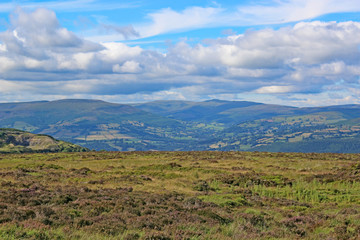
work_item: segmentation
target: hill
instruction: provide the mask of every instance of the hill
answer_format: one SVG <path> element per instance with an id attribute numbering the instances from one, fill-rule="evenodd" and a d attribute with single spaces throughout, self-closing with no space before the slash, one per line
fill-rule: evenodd
<path id="1" fill-rule="evenodd" d="M 44 135 L 40 135 L 34 134 L 27 132 L 14 129 L 8 129 L 0 128 L 0 153 L 16 153 L 47 152 L 80 152 L 89 151 L 86 148 L 78 146 L 74 144 L 62 141 L 57 140 L 50 136 Z"/>
<path id="2" fill-rule="evenodd" d="M 261 151 L 284 152 L 323 152 L 346 153 L 356 153 L 360 151 L 360 118 L 345 119 L 346 115 L 340 110 L 333 112 L 315 112 L 311 114 L 287 116 L 280 116 L 267 119 L 261 119 L 242 123 L 226 129 L 217 135 L 218 137 L 207 142 L 209 146 L 217 150 L 244 150 Z M 357 113 L 352 115 L 357 116 Z"/>
<path id="3" fill-rule="evenodd" d="M 220 124 L 222 131 L 218 128 L 216 132 L 210 135 L 214 137 L 203 138 L 197 145 L 198 149 L 202 149 L 222 151 L 261 151 L 284 152 L 324 152 L 347 153 L 355 153 L 360 152 L 360 105 L 345 105 L 305 108 L 299 108 L 284 106 L 246 102 L 236 102 L 228 101 L 212 100 L 200 103 L 176 101 L 166 101 L 152 102 L 136 105 L 137 107 L 163 115 L 172 118 L 187 119 L 193 122 L 200 122 L 208 124 Z"/>
<path id="4" fill-rule="evenodd" d="M 166 117 L 184 121 L 211 123 L 220 123 L 229 126 L 244 122 L 262 119 L 267 119 L 278 116 L 297 116 L 322 113 L 336 113 L 343 119 L 347 119 L 360 118 L 360 105 L 342 105 L 319 107 L 308 107 L 300 108 L 294 107 L 260 103 L 244 101 L 227 101 L 214 99 L 212 100 L 201 102 L 179 101 L 156 101 L 131 105 L 142 110 Z"/>
<path id="5" fill-rule="evenodd" d="M 213 99 L 215 100 L 211 100 L 202 102 L 176 101 L 157 101 L 140 104 L 133 104 L 137 108 L 163 116 L 184 121 L 211 123 L 219 123 L 228 126 L 242 122 L 252 120 L 287 114 L 292 114 L 296 108 L 292 107 L 259 103 L 244 101 L 226 101 Z"/>
<path id="6" fill-rule="evenodd" d="M 202 102 L 178 101 L 158 101 L 131 105 L 111 103 L 95 100 L 65 100 L 22 103 L 6 103 L 0 104 L 0 127 L 9 128 L 16 128 L 38 134 L 45 134 L 95 150 L 127 151 L 140 150 L 182 151 L 205 150 L 228 151 L 290 151 L 313 152 L 344 152 L 353 153 L 360 152 L 359 144 L 360 130 L 360 105 L 350 105 L 304 108 L 300 108 L 243 101 L 233 101 L 213 100 Z"/>
<path id="7" fill-rule="evenodd" d="M 28 131 L 39 134 L 47 134 L 59 139 L 77 144 L 93 149 L 99 150 L 103 149 L 108 150 L 164 150 L 177 144 L 176 141 L 183 141 L 184 136 L 187 139 L 189 130 L 186 125 L 180 121 L 160 116 L 152 113 L 146 112 L 128 105 L 111 103 L 97 100 L 80 100 L 71 99 L 65 100 L 22 103 L 6 103 L 0 104 L 0 127 L 11 128 L 15 128 Z"/>

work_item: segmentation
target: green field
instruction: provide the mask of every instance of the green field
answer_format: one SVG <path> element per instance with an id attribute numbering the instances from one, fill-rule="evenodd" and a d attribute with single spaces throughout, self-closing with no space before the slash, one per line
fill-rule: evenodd
<path id="1" fill-rule="evenodd" d="M 360 239 L 360 154 L 253 153 L 239 152 L 87 152 L 79 153 L 20 154 L 0 155 L 0 239 L 299 239 Z"/>
<path id="2" fill-rule="evenodd" d="M 78 145 L 92 150 L 121 151 L 229 151 L 303 152 L 360 153 L 360 105 L 346 105 L 322 107 L 301 108 L 242 101 L 231 101 L 213 100 L 201 102 L 177 101 L 157 101 L 140 104 L 125 105 L 96 100 L 76 99 L 65 100 L 17 103 L 0 103 L 0 127 L 7 128 L 15 128 L 37 134 L 45 134 L 57 139 Z"/>

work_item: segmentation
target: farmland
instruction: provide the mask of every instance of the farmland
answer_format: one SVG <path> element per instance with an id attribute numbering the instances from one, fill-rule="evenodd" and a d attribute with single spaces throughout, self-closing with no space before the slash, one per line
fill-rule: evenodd
<path id="1" fill-rule="evenodd" d="M 158 101 L 139 104 L 123 104 L 111 103 L 98 100 L 78 99 L 62 99 L 64 100 L 17 103 L 0 103 L 0 127 L 18 129 L 36 134 L 43 134 L 93 150 L 122 151 L 212 151 L 256 151 L 279 152 L 301 152 L 360 153 L 360 105 L 345 105 L 322 107 L 302 108 L 242 101 L 232 101 L 212 100 L 201 102 L 175 101 Z"/>
<path id="2" fill-rule="evenodd" d="M 81 153 L 15 154 L 0 155 L 0 239 L 297 239 L 359 239 L 360 232 L 360 154 L 341 154 L 233 152 L 85 152 Z"/>

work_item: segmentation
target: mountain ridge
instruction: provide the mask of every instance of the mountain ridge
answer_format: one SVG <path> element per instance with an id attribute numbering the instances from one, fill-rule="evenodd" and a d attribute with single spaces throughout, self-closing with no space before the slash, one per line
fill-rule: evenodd
<path id="1" fill-rule="evenodd" d="M 202 102 L 197 102 L 177 100 L 163 100 L 144 103 L 121 104 L 89 99 L 65 99 L 61 100 L 18 103 L 0 103 L 0 127 L 15 128 L 39 134 L 47 134 L 59 139 L 97 150 L 131 151 L 136 150 L 186 151 L 199 150 L 234 151 L 253 151 L 257 150 L 270 151 L 277 151 L 300 148 L 303 152 L 313 151 L 310 141 L 325 145 L 322 151 L 333 151 L 340 152 L 344 149 L 353 149 L 346 146 L 358 141 L 357 137 L 360 133 L 360 123 L 355 119 L 360 118 L 360 105 L 354 104 L 317 107 L 297 107 L 242 101 L 230 101 L 214 99 Z M 342 142 L 343 147 L 326 147 L 330 140 L 335 143 L 337 139 L 349 139 Z"/>

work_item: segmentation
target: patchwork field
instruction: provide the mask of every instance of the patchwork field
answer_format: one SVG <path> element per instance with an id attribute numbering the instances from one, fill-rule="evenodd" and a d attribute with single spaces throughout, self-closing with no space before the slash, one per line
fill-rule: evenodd
<path id="1" fill-rule="evenodd" d="M 300 108 L 243 101 L 234 101 L 212 100 L 201 102 L 177 101 L 157 101 L 139 104 L 125 104 L 110 103 L 98 100 L 76 99 L 64 99 L 55 101 L 50 101 L 14 103 L 0 103 L 0 127 L 7 128 L 15 128 L 38 134 L 43 134 L 93 150 L 120 151 L 252 151 L 279 152 L 360 153 L 360 105 L 337 105 L 325 107 Z"/>
<path id="2" fill-rule="evenodd" d="M 178 239 L 360 239 L 360 154 L 333 154 L 218 152 L 86 152 L 78 153 L 23 154 L 0 155 L 0 239 Z"/>

